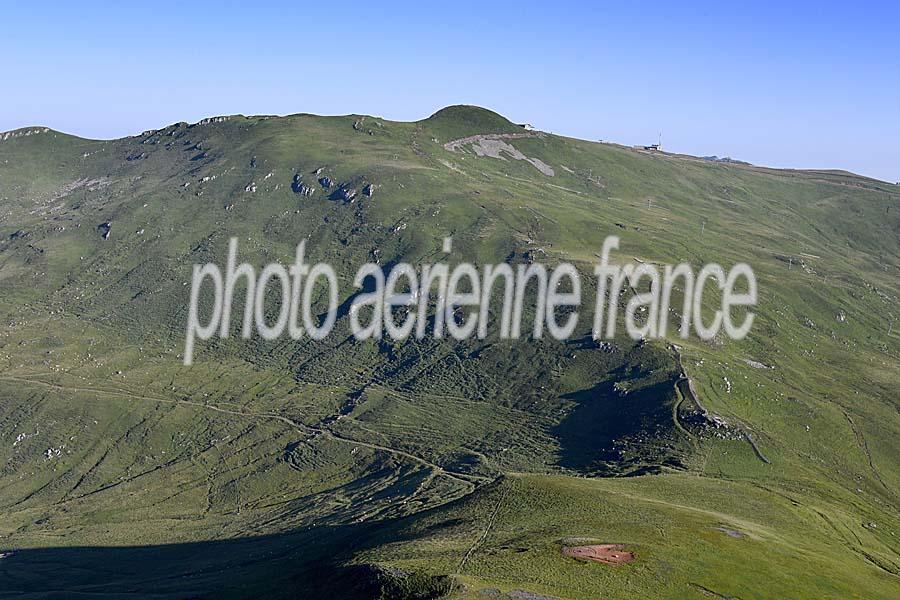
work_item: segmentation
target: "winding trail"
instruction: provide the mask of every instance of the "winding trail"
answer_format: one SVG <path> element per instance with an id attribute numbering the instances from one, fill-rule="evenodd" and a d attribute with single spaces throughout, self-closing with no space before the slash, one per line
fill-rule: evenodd
<path id="1" fill-rule="evenodd" d="M 458 578 L 471 556 L 486 539 L 495 523 L 501 507 L 507 495 L 509 488 L 509 484 L 506 484 L 500 494 L 500 496 L 489 517 L 484 529 L 481 534 L 468 549 L 460 561 L 456 569 L 452 578 L 450 593 L 452 593 L 456 585 Z"/>
<path id="2" fill-rule="evenodd" d="M 871 470 L 875 478 L 885 490 L 892 494 L 894 493 L 886 484 L 875 466 L 866 440 L 861 431 L 857 426 L 846 409 L 841 408 L 841 410 L 848 422 L 857 440 L 858 445 L 865 455 Z"/>
<path id="3" fill-rule="evenodd" d="M 317 434 L 339 442 L 350 444 L 388 453 L 423 465 L 433 470 L 436 474 L 445 476 L 464 485 L 468 490 L 462 495 L 467 495 L 476 489 L 478 482 L 490 482 L 492 478 L 449 470 L 423 458 L 405 451 L 374 443 L 355 440 L 337 433 L 330 429 L 309 426 L 279 414 L 264 412 L 248 412 L 225 408 L 212 404 L 187 400 L 180 400 L 151 395 L 139 395 L 127 391 L 69 386 L 24 377 L 2 376 L 0 380 L 19 384 L 38 385 L 62 391 L 76 392 L 119 397 L 169 404 L 190 406 L 225 414 L 247 418 L 275 420 L 308 434 Z"/>

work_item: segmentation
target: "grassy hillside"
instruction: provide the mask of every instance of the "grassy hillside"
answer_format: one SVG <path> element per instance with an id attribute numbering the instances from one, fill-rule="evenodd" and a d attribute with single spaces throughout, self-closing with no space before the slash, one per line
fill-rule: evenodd
<path id="1" fill-rule="evenodd" d="M 524 592 L 559 598 L 623 597 L 892 598 L 900 591 L 900 322 L 900 187 L 842 172 L 773 170 L 532 133 L 483 108 L 457 106 L 410 124 L 366 116 L 225 117 L 169 126 L 120 140 L 94 141 L 36 128 L 0 141 L 0 548 L 0 594 L 44 599 L 59 592 L 170 597 L 516 597 Z M 618 262 L 751 264 L 760 283 L 755 325 L 745 340 L 677 338 L 681 302 L 673 302 L 669 341 L 594 343 L 586 316 L 572 340 L 486 340 L 355 341 L 347 314 L 355 269 L 366 261 L 425 263 L 443 259 L 442 239 L 454 237 L 449 262 L 575 263 L 590 291 L 592 267 L 605 236 L 622 237 Z M 230 236 L 248 263 L 292 262 L 296 244 L 305 238 L 309 262 L 331 262 L 340 276 L 342 308 L 333 334 L 323 341 L 231 337 L 198 342 L 192 367 L 182 366 L 192 264 L 224 263 Z M 580 562 L 561 553 L 568 538 L 626 544 L 636 561 L 618 566 Z"/>

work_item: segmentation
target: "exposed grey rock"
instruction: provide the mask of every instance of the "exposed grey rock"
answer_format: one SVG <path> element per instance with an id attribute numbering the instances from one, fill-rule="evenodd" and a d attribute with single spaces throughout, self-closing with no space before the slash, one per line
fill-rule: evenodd
<path id="1" fill-rule="evenodd" d="M 30 136 L 42 133 L 46 133 L 50 131 L 49 128 L 32 128 L 30 129 L 22 129 L 0 133 L 0 141 L 5 141 L 11 139 Z"/>
<path id="2" fill-rule="evenodd" d="M 531 164 L 543 174 L 552 177 L 556 175 L 554 169 L 539 159 L 528 157 L 504 140 L 532 137 L 542 137 L 542 134 L 523 133 L 525 134 L 486 134 L 471 136 L 446 143 L 443 148 L 453 152 L 459 151 L 469 145 L 478 157 L 489 157 L 504 160 L 508 157 L 514 160 L 522 160 Z"/>
<path id="3" fill-rule="evenodd" d="M 294 192 L 303 196 L 311 196 L 315 190 L 311 187 L 303 184 L 302 176 L 299 172 L 294 177 L 292 182 L 291 187 Z"/>
<path id="4" fill-rule="evenodd" d="M 517 589 L 513 589 L 505 595 L 512 600 L 558 600 L 558 598 L 539 594 L 525 590 Z"/>
<path id="5" fill-rule="evenodd" d="M 733 538 L 744 538 L 745 534 L 737 530 L 723 526 L 713 528 Z"/>
<path id="6" fill-rule="evenodd" d="M 350 203 L 354 202 L 357 196 L 357 191 L 351 187 L 341 186 L 337 191 L 338 198 L 342 200 L 346 203 Z"/>
<path id="7" fill-rule="evenodd" d="M 218 123 L 227 121 L 231 118 L 228 116 L 219 116 L 217 117 L 213 117 L 205 118 L 199 121 L 196 125 L 205 125 L 214 123 Z"/>
<path id="8" fill-rule="evenodd" d="M 774 367 L 765 364 L 755 360 L 751 359 L 745 359 L 746 363 L 753 368 L 758 369 L 773 369 Z"/>

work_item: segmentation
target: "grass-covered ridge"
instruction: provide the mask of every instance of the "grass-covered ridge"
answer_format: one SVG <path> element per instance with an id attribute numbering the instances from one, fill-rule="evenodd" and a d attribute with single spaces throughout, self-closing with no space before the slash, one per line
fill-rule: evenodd
<path id="1" fill-rule="evenodd" d="M 893 185 L 840 172 L 774 170 L 529 133 L 495 113 L 474 107 L 450 107 L 416 123 L 400 123 L 369 116 L 232 117 L 172 125 L 120 140 L 94 141 L 49 131 L 0 142 L 0 544 L 18 552 L 0 560 L 0 589 L 36 598 L 66 587 L 86 593 L 232 596 L 390 594 L 474 596 L 484 589 L 521 590 L 560 598 L 625 597 L 894 597 L 898 589 L 900 378 L 900 288 L 900 190 Z M 750 263 L 760 281 L 756 325 L 747 339 L 639 344 L 620 338 L 605 346 L 588 339 L 589 318 L 571 341 L 355 342 L 342 315 L 332 336 L 321 342 L 237 338 L 199 343 L 193 368 L 181 366 L 192 264 L 224 263 L 229 236 L 239 236 L 243 260 L 290 262 L 297 242 L 306 238 L 309 261 L 328 260 L 343 277 L 341 302 L 351 296 L 350 278 L 361 263 L 434 262 L 446 235 L 455 239 L 451 261 L 576 263 L 588 288 L 594 255 L 609 234 L 622 236 L 621 261 Z M 638 559 L 620 567 L 579 563 L 559 551 L 566 537 L 631 545 Z M 508 153 L 478 156 L 471 143 L 447 149 L 453 140 L 486 134 L 553 169 L 553 176 Z M 358 190 L 371 182 L 376 191 L 349 204 L 333 194 L 342 186 Z M 703 409 L 729 422 L 716 429 L 701 414 Z M 328 571 L 334 589 L 310 588 Z M 295 192 L 296 175 L 312 195 Z M 106 577 L 83 577 L 101 567 Z"/>
<path id="2" fill-rule="evenodd" d="M 420 122 L 421 125 L 445 142 L 474 135 L 487 134 L 520 133 L 523 129 L 497 113 L 477 106 L 461 105 L 453 105 L 442 109 Z"/>

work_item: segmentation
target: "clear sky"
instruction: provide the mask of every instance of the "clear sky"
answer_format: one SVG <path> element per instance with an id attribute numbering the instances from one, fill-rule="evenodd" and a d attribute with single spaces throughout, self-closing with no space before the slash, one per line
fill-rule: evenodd
<path id="1" fill-rule="evenodd" d="M 480 105 L 554 133 L 632 144 L 653 142 L 661 130 L 666 149 L 700 155 L 726 155 L 764 165 L 845 169 L 890 181 L 900 181 L 900 5 L 896 0 L 841 2 L 708 2 L 691 4 L 635 2 L 446 2 L 442 3 L 314 2 L 122 2 L 106 7 L 94 2 L 43 3 L 0 0 L 0 131 L 37 124 L 92 138 L 119 137 L 178 121 L 194 121 L 217 114 L 364 113 L 402 121 L 423 118 L 442 106 L 460 103 Z"/>

